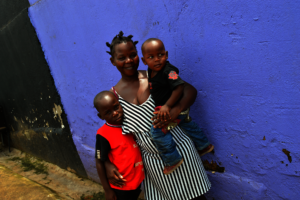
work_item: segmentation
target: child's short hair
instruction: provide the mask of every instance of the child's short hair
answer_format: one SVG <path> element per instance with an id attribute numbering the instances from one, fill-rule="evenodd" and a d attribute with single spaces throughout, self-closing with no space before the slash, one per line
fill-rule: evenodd
<path id="1" fill-rule="evenodd" d="M 157 38 L 150 38 L 145 41 L 143 43 L 141 47 L 142 52 L 143 52 L 143 48 L 144 44 L 152 41 L 158 41 L 162 42 L 162 43 L 164 47 L 164 43 L 159 39 Z"/>
<path id="2" fill-rule="evenodd" d="M 134 35 L 130 35 L 126 37 L 127 36 L 123 36 L 123 32 L 121 31 L 120 30 L 119 34 L 114 37 L 110 45 L 107 41 L 106 44 L 108 48 L 109 46 L 110 50 L 111 51 L 105 51 L 112 56 L 114 55 L 114 49 L 115 45 L 119 44 L 123 42 L 132 42 L 135 47 L 138 42 L 139 41 L 134 41 L 131 39 L 133 36 Z"/>
<path id="3" fill-rule="evenodd" d="M 111 95 L 115 96 L 113 92 L 109 91 L 103 91 L 99 93 L 95 96 L 94 101 L 94 106 L 98 111 L 98 107 L 100 104 L 100 100 L 104 98 L 107 94 L 113 94 Z"/>

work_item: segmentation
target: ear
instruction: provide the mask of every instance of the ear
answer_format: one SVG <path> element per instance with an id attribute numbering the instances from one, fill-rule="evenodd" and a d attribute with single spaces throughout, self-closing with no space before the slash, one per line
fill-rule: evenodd
<path id="1" fill-rule="evenodd" d="M 168 51 L 166 51 L 166 59 L 168 59 Z"/>
<path id="2" fill-rule="evenodd" d="M 99 112 L 97 115 L 100 119 L 104 120 L 101 116 Z"/>
<path id="3" fill-rule="evenodd" d="M 147 65 L 144 57 L 141 58 L 144 64 Z"/>
<path id="4" fill-rule="evenodd" d="M 111 56 L 110 60 L 113 66 L 114 65 L 115 66 L 114 58 L 112 57 Z"/>

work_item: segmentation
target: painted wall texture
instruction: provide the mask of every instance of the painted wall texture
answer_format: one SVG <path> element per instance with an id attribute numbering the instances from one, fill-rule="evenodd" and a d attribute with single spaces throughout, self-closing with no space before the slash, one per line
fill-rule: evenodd
<path id="1" fill-rule="evenodd" d="M 6 0 L 1 0 L 0 3 L 0 99 L 0 105 L 3 109 L 8 132 L 10 132 L 13 147 L 17 148 L 25 152 L 37 157 L 53 163 L 63 168 L 76 173 L 82 176 L 87 176 L 86 172 L 73 141 L 66 115 L 63 108 L 60 97 L 56 88 L 37 36 L 28 16 L 28 8 L 30 5 L 27 0 L 20 0 L 16 1 Z"/>
<path id="2" fill-rule="evenodd" d="M 212 161 L 226 169 L 224 173 L 214 173 L 207 171 L 213 187 L 206 197 L 218 200 L 241 199 L 298 199 L 300 192 L 299 188 L 300 180 L 300 85 L 300 3 L 296 1 L 269 0 L 265 1 L 237 1 L 233 0 L 215 1 L 196 0 L 132 1 L 90 1 L 30 0 L 29 15 L 42 46 L 68 119 L 74 142 L 89 177 L 98 181 L 94 161 L 95 131 L 104 123 L 98 119 L 92 103 L 94 96 L 100 91 L 110 89 L 120 78 L 118 71 L 110 63 L 105 42 L 110 41 L 122 29 L 125 35 L 133 34 L 135 40 L 141 41 L 137 46 L 141 58 L 140 46 L 142 42 L 151 37 L 157 37 L 163 40 L 169 53 L 169 61 L 180 69 L 182 78 L 196 87 L 198 91 L 198 97 L 192 108 L 191 116 L 201 125 L 215 147 L 215 154 L 204 156 L 202 160 Z M 140 70 L 146 68 L 140 61 Z"/>

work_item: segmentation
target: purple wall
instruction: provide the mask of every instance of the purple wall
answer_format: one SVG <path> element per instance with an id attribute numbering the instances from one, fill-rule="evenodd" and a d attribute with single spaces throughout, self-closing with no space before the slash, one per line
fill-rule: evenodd
<path id="1" fill-rule="evenodd" d="M 299 185 L 300 181 L 300 86 L 300 3 L 279 0 L 240 2 L 234 0 L 214 1 L 196 0 L 130 1 L 94 1 L 28 0 L 32 5 L 29 9 L 29 15 L 38 35 L 66 112 L 77 149 L 90 179 L 98 180 L 94 164 L 95 131 L 104 123 L 97 118 L 92 104 L 93 98 L 99 91 L 107 90 L 119 80 L 120 76 L 118 72 L 110 63 L 105 42 L 109 41 L 122 29 L 126 35 L 133 34 L 135 40 L 139 40 L 138 49 L 141 58 L 140 47 L 142 42 L 150 37 L 157 37 L 163 40 L 169 53 L 169 60 L 181 70 L 181 77 L 198 88 L 198 98 L 192 108 L 192 116 L 203 128 L 214 145 L 216 154 L 203 157 L 204 160 L 215 161 L 221 166 L 225 167 L 225 173 L 208 173 L 213 185 L 208 197 L 218 200 L 241 199 L 297 199 L 300 195 Z M 291 163 L 281 149 L 290 150 Z M 140 61 L 140 70 L 146 68 Z"/>

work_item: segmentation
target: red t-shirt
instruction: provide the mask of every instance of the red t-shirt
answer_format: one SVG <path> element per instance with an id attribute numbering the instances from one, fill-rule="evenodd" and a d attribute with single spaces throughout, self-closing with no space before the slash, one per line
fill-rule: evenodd
<path id="1" fill-rule="evenodd" d="M 144 171 L 141 153 L 139 148 L 132 134 L 123 135 L 121 126 L 115 125 L 111 125 L 106 123 L 97 131 L 97 135 L 100 135 L 106 139 L 109 143 L 111 149 L 108 154 L 109 159 L 118 169 L 123 178 L 127 180 L 126 185 L 121 188 L 110 184 L 111 188 L 122 190 L 135 190 L 140 185 L 144 178 Z M 100 155 L 101 148 L 97 147 L 96 152 Z M 100 159 L 99 156 L 96 158 Z"/>

